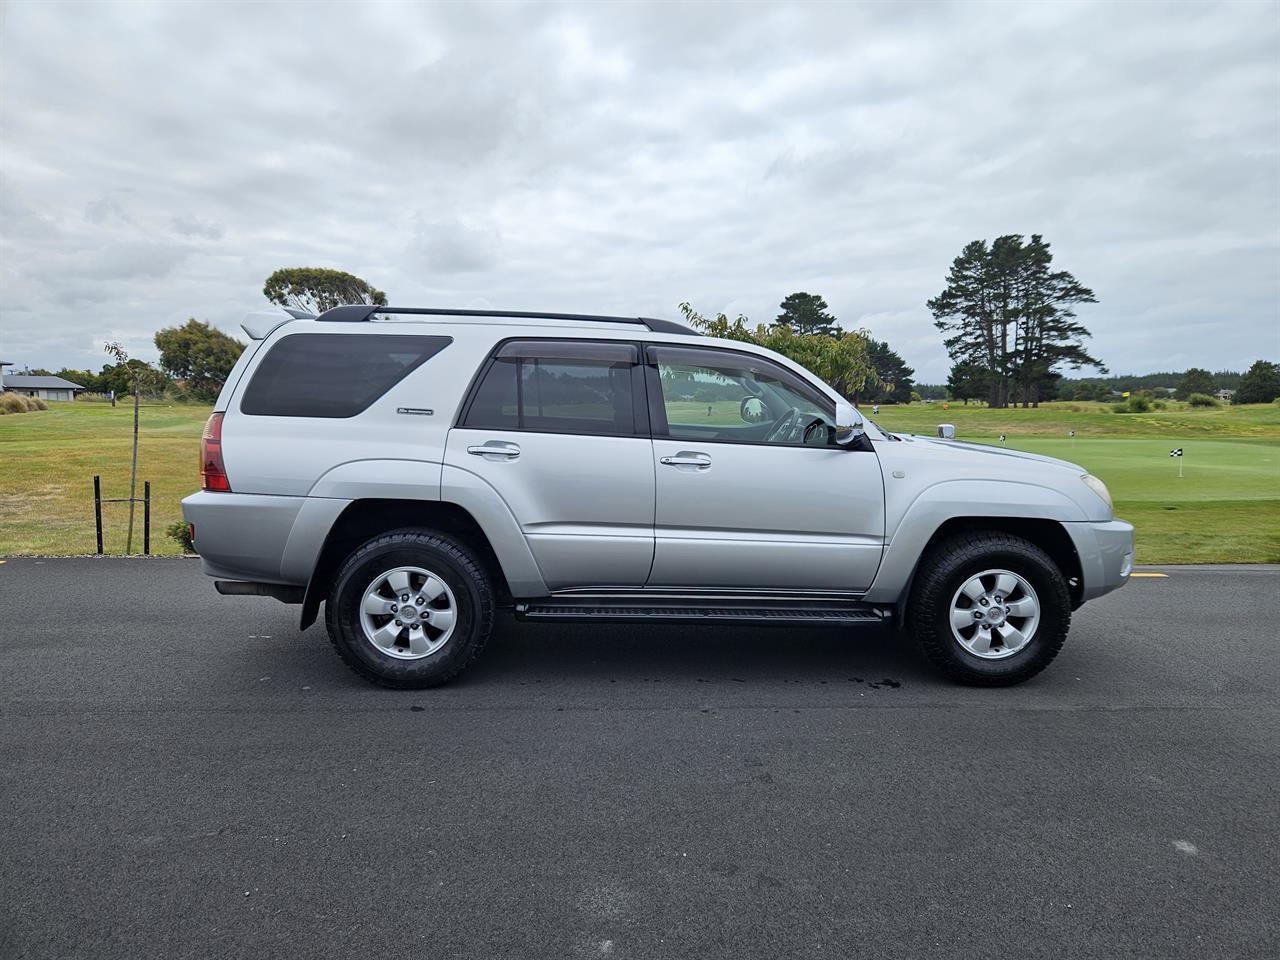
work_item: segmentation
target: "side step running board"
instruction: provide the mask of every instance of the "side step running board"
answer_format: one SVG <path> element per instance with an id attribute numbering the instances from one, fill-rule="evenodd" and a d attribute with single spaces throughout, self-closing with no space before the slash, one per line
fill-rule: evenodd
<path id="1" fill-rule="evenodd" d="M 595 598 L 573 599 L 556 598 L 536 601 L 518 601 L 514 607 L 519 620 L 558 622 L 603 621 L 683 622 L 737 624 L 829 624 L 879 623 L 888 619 L 889 615 L 867 604 L 800 601 L 743 601 L 728 603 L 722 599 L 711 601 L 692 599 L 661 603 L 634 598 L 612 600 Z"/>

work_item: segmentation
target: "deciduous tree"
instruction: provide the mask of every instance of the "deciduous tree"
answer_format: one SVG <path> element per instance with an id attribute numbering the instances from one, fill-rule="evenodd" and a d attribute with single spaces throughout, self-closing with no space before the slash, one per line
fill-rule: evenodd
<path id="1" fill-rule="evenodd" d="M 244 349 L 244 344 L 208 324 L 191 318 L 181 326 L 165 328 L 156 333 L 154 341 L 160 352 L 160 366 L 172 377 L 185 381 L 188 392 L 198 399 L 211 401 L 215 399 L 236 361 Z"/>
<path id="2" fill-rule="evenodd" d="M 870 383 L 878 382 L 869 354 L 867 338 L 864 333 L 837 330 L 838 336 L 797 334 L 791 326 L 786 324 L 770 327 L 761 324 L 751 328 L 745 316 L 740 315 L 732 321 L 723 313 L 707 318 L 695 311 L 689 303 L 682 303 L 679 308 L 691 326 L 711 336 L 757 344 L 788 357 L 812 372 L 846 398 L 851 398 Z"/>
<path id="3" fill-rule="evenodd" d="M 131 359 L 125 349 L 117 342 L 106 342 L 104 350 L 117 361 L 118 368 L 122 368 L 128 378 L 133 396 L 133 424 L 129 513 L 126 554 L 131 553 L 135 515 L 139 428 L 139 416 L 140 394 L 162 384 L 165 376 L 144 362 Z"/>
<path id="4" fill-rule="evenodd" d="M 359 277 L 343 271 L 323 268 L 282 268 L 271 274 L 264 285 L 264 295 L 273 303 L 317 314 L 343 304 L 364 304 L 385 306 L 387 302 L 386 294 Z"/>
<path id="5" fill-rule="evenodd" d="M 130 359 L 124 362 L 105 364 L 96 378 L 98 391 L 104 393 L 111 391 L 122 397 L 132 392 L 137 384 L 142 391 L 149 395 L 162 391 L 169 381 L 164 373 L 139 359 Z"/>
<path id="6" fill-rule="evenodd" d="M 98 376 L 87 370 L 79 370 L 68 368 L 63 368 L 56 371 L 53 375 L 84 387 L 88 392 L 95 393 L 101 392 L 98 381 Z"/>

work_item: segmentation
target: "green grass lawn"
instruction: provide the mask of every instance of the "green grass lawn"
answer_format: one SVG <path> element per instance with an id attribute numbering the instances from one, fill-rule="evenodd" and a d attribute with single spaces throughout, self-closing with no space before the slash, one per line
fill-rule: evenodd
<path id="1" fill-rule="evenodd" d="M 955 424 L 958 438 L 995 444 L 1004 432 L 1007 446 L 1071 460 L 1102 478 L 1111 488 L 1118 515 L 1137 524 L 1139 563 L 1280 562 L 1280 407 L 1273 405 L 1192 410 L 1173 403 L 1165 411 L 1119 415 L 1100 405 L 1055 403 L 1036 409 L 999 410 L 939 404 L 883 407 L 877 421 L 889 430 L 933 435 L 941 421 Z M 100 473 L 105 497 L 127 497 L 132 407 L 78 402 L 51 405 L 48 411 L 0 417 L 0 555 L 93 553 L 94 547 L 92 476 Z M 181 517 L 179 501 L 198 487 L 198 437 L 211 408 L 197 405 L 144 405 L 139 479 L 153 482 L 153 553 L 176 554 L 179 546 L 162 534 L 165 526 Z M 679 413 L 684 422 L 739 423 L 737 403 L 700 404 L 691 402 Z M 105 545 L 108 552 L 124 551 L 127 504 L 104 506 Z M 1183 479 L 1168 452 L 1176 445 L 1185 450 Z M 141 550 L 140 511 L 134 549 Z"/>
<path id="2" fill-rule="evenodd" d="M 50 410 L 0 417 L 0 555 L 38 554 L 61 555 L 94 553 L 93 475 L 101 475 L 104 498 L 128 497 L 133 406 L 122 402 L 113 409 L 110 404 L 76 401 L 49 404 Z M 142 405 L 140 417 L 141 431 L 138 477 L 138 497 L 145 479 L 152 482 L 152 553 L 179 554 L 179 545 L 164 535 L 164 528 L 181 517 L 180 499 L 199 488 L 199 436 L 212 407 L 201 405 Z M 104 548 L 109 554 L 124 552 L 129 504 L 103 504 Z M 134 551 L 142 551 L 142 508 L 137 505 Z"/>

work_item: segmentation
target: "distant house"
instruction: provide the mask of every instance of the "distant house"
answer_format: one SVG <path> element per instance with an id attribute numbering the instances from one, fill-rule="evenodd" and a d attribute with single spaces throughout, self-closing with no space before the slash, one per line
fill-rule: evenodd
<path id="1" fill-rule="evenodd" d="M 4 393 L 4 381 L 5 379 L 4 368 L 13 365 L 12 362 L 4 361 L 0 361 L 0 393 Z"/>
<path id="2" fill-rule="evenodd" d="M 1224 388 L 1217 391 L 1216 396 L 1218 400 L 1229 404 L 1233 399 L 1235 391 L 1233 390 Z"/>
<path id="3" fill-rule="evenodd" d="M 6 374 L 0 381 L 0 386 L 4 392 L 10 392 L 39 398 L 49 401 L 70 401 L 75 399 L 76 393 L 84 391 L 85 387 L 55 376 L 41 376 Z"/>

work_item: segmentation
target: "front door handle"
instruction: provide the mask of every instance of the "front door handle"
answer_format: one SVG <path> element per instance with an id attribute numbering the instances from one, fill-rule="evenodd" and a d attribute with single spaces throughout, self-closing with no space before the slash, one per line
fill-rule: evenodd
<path id="1" fill-rule="evenodd" d="M 472 455 L 480 456 L 491 461 L 513 460 L 519 457 L 520 449 L 517 444 L 504 441 L 488 441 L 481 445 L 472 445 L 467 447 L 467 452 Z"/>
<path id="2" fill-rule="evenodd" d="M 706 469 L 710 467 L 712 462 L 710 457 L 704 453 L 688 451 L 682 451 L 674 455 L 660 457 L 660 464 L 680 467 L 688 466 L 697 469 Z"/>

